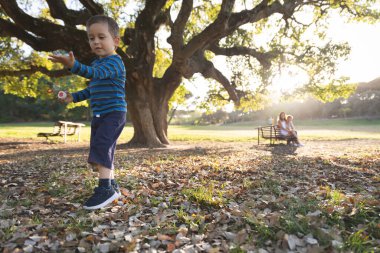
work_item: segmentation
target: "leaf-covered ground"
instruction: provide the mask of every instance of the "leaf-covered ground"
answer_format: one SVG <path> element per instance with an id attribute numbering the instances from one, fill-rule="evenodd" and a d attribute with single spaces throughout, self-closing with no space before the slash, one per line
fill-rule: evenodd
<path id="1" fill-rule="evenodd" d="M 124 144 L 117 147 L 116 172 L 124 196 L 108 208 L 90 213 L 80 207 L 83 201 L 90 196 L 97 181 L 86 165 L 88 147 L 86 143 L 50 144 L 29 140 L 1 139 L 0 147 L 0 251 L 8 252 L 261 252 L 380 252 L 380 141 L 360 140 L 309 142 L 302 148 L 288 147 L 284 145 L 270 146 L 247 143 L 191 143 L 177 142 L 165 149 L 127 149 Z"/>

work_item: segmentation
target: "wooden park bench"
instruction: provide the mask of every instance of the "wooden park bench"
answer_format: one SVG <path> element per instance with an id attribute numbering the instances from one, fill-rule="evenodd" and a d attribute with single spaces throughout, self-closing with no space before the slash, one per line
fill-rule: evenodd
<path id="1" fill-rule="evenodd" d="M 66 143 L 67 138 L 65 138 L 69 135 L 77 135 L 78 137 L 78 143 L 80 140 L 80 133 L 81 127 L 85 126 L 85 124 L 65 121 L 59 121 L 55 123 L 54 127 L 53 132 L 49 133 L 38 133 L 37 136 L 40 137 L 45 137 L 47 141 L 50 137 L 58 136 L 62 136 L 64 139 L 64 143 Z"/>
<path id="2" fill-rule="evenodd" d="M 282 135 L 281 136 L 280 130 L 277 126 L 273 125 L 269 125 L 267 126 L 259 127 L 258 130 L 258 146 L 260 143 L 260 138 L 265 139 L 269 139 L 270 141 L 270 145 L 274 145 L 276 141 L 288 141 L 288 138 Z"/>

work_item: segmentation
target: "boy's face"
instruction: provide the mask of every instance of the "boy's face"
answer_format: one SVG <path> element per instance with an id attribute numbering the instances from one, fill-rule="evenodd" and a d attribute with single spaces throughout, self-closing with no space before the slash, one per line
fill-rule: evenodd
<path id="1" fill-rule="evenodd" d="M 95 54 L 101 58 L 109 56 L 113 54 L 114 54 L 115 50 L 119 43 L 119 38 L 117 37 L 113 37 L 109 31 L 107 23 L 95 23 L 88 27 L 87 32 L 89 40 L 89 43 L 92 50 Z"/>

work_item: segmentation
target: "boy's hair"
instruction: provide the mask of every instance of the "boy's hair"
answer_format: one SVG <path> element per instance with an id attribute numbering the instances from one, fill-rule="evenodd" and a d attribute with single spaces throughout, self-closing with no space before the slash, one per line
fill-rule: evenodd
<path id="1" fill-rule="evenodd" d="M 88 29 L 92 24 L 99 23 L 105 23 L 108 25 L 108 29 L 110 33 L 113 37 L 119 37 L 119 27 L 115 20 L 113 18 L 103 15 L 96 15 L 89 18 L 86 23 L 86 28 Z"/>

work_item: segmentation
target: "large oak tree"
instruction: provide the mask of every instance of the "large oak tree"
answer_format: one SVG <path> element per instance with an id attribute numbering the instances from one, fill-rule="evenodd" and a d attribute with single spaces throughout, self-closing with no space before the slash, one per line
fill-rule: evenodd
<path id="1" fill-rule="evenodd" d="M 337 61 L 349 53 L 348 44 L 335 44 L 328 40 L 325 33 L 329 16 L 334 13 L 352 20 L 370 22 L 378 18 L 378 12 L 374 8 L 376 0 L 357 1 L 351 0 L 212 0 L 156 0 L 134 1 L 104 1 L 82 0 L 75 1 L 53 0 L 40 1 L 40 8 L 30 7 L 30 1 L 0 0 L 0 32 L 1 54 L 0 81 L 8 90 L 20 93 L 29 89 L 34 91 L 33 95 L 38 95 L 38 87 L 43 90 L 41 79 L 56 78 L 69 75 L 68 71 L 45 61 L 44 53 L 58 50 L 73 51 L 75 56 L 84 63 L 89 64 L 94 56 L 90 52 L 84 27 L 86 20 L 92 15 L 105 13 L 121 20 L 125 17 L 125 9 L 137 9 L 122 29 L 122 39 L 123 43 L 117 51 L 123 59 L 127 70 L 127 80 L 126 85 L 128 109 L 134 128 L 134 135 L 129 143 L 152 146 L 157 146 L 169 143 L 167 129 L 168 102 L 184 79 L 189 79 L 198 73 L 217 84 L 209 93 L 209 102 L 232 101 L 238 106 L 253 107 L 265 101 L 266 89 L 277 72 L 293 66 L 309 76 L 302 91 L 315 93 L 320 99 L 328 100 L 345 90 L 344 79 L 338 80 L 333 79 Z M 227 75 L 225 69 L 217 69 L 212 58 L 220 55 L 225 56 L 233 74 Z M 34 51 L 26 57 L 22 49 L 22 43 L 29 45 Z M 163 37 L 168 44 L 161 42 Z"/>

